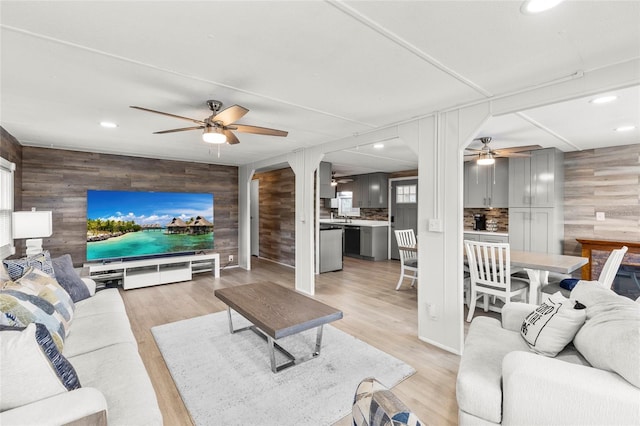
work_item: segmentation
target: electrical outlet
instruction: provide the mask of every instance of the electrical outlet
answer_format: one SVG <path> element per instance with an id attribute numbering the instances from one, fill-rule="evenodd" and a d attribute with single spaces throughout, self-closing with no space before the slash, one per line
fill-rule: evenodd
<path id="1" fill-rule="evenodd" d="M 228 260 L 229 262 L 233 262 L 234 258 L 234 257 L 233 255 L 229 255 Z"/>

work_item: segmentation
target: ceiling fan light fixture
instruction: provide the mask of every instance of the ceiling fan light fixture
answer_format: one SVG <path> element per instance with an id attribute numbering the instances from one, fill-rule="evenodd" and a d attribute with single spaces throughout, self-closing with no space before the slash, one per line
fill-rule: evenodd
<path id="1" fill-rule="evenodd" d="M 480 154 L 478 159 L 476 160 L 477 165 L 491 165 L 495 163 L 495 159 L 492 154 L 489 151 L 488 153 L 484 153 Z"/>
<path id="2" fill-rule="evenodd" d="M 214 127 L 207 127 L 204 131 L 202 138 L 204 142 L 215 144 L 222 144 L 227 142 L 227 138 L 220 128 Z"/>
<path id="3" fill-rule="evenodd" d="M 522 14 L 530 15 L 537 14 L 545 11 L 555 7 L 564 0 L 526 0 L 522 5 L 520 9 Z"/>

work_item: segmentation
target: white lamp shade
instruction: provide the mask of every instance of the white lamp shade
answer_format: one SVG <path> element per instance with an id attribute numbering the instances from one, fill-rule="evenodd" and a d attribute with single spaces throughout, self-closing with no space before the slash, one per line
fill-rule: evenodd
<path id="1" fill-rule="evenodd" d="M 13 239 L 22 239 L 48 237 L 52 235 L 52 211 L 23 211 L 21 212 L 14 212 L 12 217 L 13 231 Z"/>

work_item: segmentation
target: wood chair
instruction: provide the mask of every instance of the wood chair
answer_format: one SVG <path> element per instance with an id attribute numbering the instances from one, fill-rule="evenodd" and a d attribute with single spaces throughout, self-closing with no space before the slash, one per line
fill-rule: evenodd
<path id="1" fill-rule="evenodd" d="M 628 250 L 628 246 L 624 246 L 619 249 L 616 249 L 611 252 L 604 265 L 597 280 L 604 288 L 612 288 L 614 280 L 623 259 Z M 550 296 L 558 291 L 560 291 L 562 295 L 568 298 L 570 297 L 570 290 L 560 287 L 560 282 L 566 278 L 571 278 L 571 275 L 564 275 L 560 276 L 557 276 L 541 289 L 542 296 L 541 301 L 547 300 Z"/>
<path id="2" fill-rule="evenodd" d="M 413 229 L 407 229 L 405 230 L 396 230 L 394 231 L 399 251 L 401 267 L 401 274 L 395 290 L 399 290 L 405 277 L 412 279 L 411 284 L 412 288 L 415 284 L 418 274 L 418 270 L 417 251 L 402 249 L 402 247 L 416 247 L 416 238 Z M 408 271 L 412 274 L 407 274 Z"/>
<path id="3" fill-rule="evenodd" d="M 470 274 L 470 286 L 469 311 L 466 322 L 470 322 L 473 317 L 478 297 L 484 297 L 484 309 L 487 313 L 489 306 L 489 295 L 502 300 L 505 304 L 510 302 L 513 297 L 519 296 L 525 301 L 529 290 L 529 282 L 512 276 L 510 265 L 510 247 L 508 243 L 493 243 L 465 240 L 464 242 Z"/>

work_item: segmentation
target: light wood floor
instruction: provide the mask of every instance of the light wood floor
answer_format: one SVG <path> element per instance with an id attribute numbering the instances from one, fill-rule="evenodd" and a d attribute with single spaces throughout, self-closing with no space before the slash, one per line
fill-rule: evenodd
<path id="1" fill-rule="evenodd" d="M 457 425 L 457 405 L 455 395 L 455 383 L 460 357 L 420 341 L 417 337 L 417 290 L 409 288 L 408 283 L 398 291 L 394 290 L 399 274 L 399 265 L 397 261 L 372 262 L 346 258 L 344 271 L 326 273 L 316 276 L 316 299 L 342 310 L 345 317 L 332 325 L 404 361 L 416 369 L 417 373 L 394 388 L 395 393 L 428 425 Z M 290 288 L 294 288 L 294 269 L 253 257 L 251 271 L 235 268 L 221 270 L 221 278 L 215 280 L 210 273 L 195 275 L 193 281 L 125 291 L 121 290 L 134 333 L 137 339 L 140 353 L 152 380 L 166 425 L 192 425 L 191 420 L 161 356 L 150 331 L 150 327 L 224 310 L 226 306 L 213 295 L 214 289 L 261 281 L 271 281 Z M 351 424 L 348 416 L 337 424 L 345 426 Z"/>

